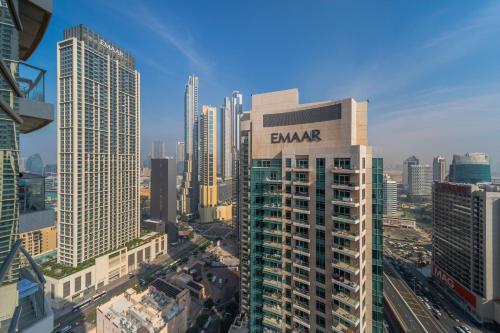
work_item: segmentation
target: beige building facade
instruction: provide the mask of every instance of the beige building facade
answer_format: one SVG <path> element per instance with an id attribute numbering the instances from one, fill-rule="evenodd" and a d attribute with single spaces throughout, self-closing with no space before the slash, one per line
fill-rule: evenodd
<path id="1" fill-rule="evenodd" d="M 243 115 L 240 130 L 240 197 L 241 281 L 241 308 L 249 317 L 249 332 L 371 332 L 372 276 L 372 242 L 371 195 L 372 191 L 371 148 L 368 144 L 367 121 L 368 103 L 348 99 L 332 102 L 300 104 L 298 89 L 252 95 L 252 111 Z"/>
<path id="2" fill-rule="evenodd" d="M 31 256 L 36 256 L 43 253 L 56 249 L 57 245 L 57 231 L 55 226 L 50 226 L 43 228 L 23 233 L 19 235 L 23 242 L 25 249 L 29 252 Z"/>
<path id="3" fill-rule="evenodd" d="M 217 193 L 217 108 L 203 105 L 200 117 L 200 174 L 200 198 L 199 205 L 200 223 L 212 222 L 216 218 L 218 198 Z"/>

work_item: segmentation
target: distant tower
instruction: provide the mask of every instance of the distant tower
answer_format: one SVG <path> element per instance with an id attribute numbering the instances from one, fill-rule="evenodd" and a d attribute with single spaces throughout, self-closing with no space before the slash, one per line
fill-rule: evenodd
<path id="1" fill-rule="evenodd" d="M 419 165 L 420 163 L 419 159 L 413 155 L 405 160 L 403 166 L 403 184 L 406 190 L 408 188 L 409 184 L 409 171 L 411 166 L 414 165 Z"/>
<path id="2" fill-rule="evenodd" d="M 392 180 L 389 175 L 385 175 L 383 181 L 383 186 L 384 200 L 383 211 L 384 215 L 389 215 L 387 216 L 394 215 L 397 211 L 397 185 L 396 181 Z"/>
<path id="3" fill-rule="evenodd" d="M 215 210 L 218 201 L 217 194 L 217 150 L 216 146 L 217 140 L 217 111 L 215 107 L 207 106 L 203 106 L 202 112 L 200 116 L 200 192 L 199 209 L 201 222 L 212 222 L 215 218 Z"/>
<path id="4" fill-rule="evenodd" d="M 198 204 L 199 181 L 198 174 L 198 87 L 198 76 L 192 75 L 188 77 L 188 82 L 185 87 L 184 102 L 184 108 L 185 126 L 184 130 L 185 140 L 185 156 L 184 154 L 185 163 L 183 181 L 181 189 L 181 197 L 180 208 L 182 213 L 188 216 L 196 215 Z"/>
<path id="5" fill-rule="evenodd" d="M 40 155 L 41 154 L 36 153 L 28 157 L 26 161 L 25 169 L 24 171 L 35 174 L 42 175 L 43 175 L 43 171 L 44 167 L 42 159 Z"/>
<path id="6" fill-rule="evenodd" d="M 151 159 L 159 159 L 166 158 L 167 156 L 167 152 L 165 143 L 162 141 L 154 141 L 152 146 Z"/>
<path id="7" fill-rule="evenodd" d="M 438 156 L 433 158 L 433 181 L 442 182 L 445 180 L 446 176 L 446 161 L 444 157 L 440 155 Z"/>
<path id="8" fill-rule="evenodd" d="M 178 141 L 177 143 L 176 152 L 177 172 L 177 174 L 182 175 L 183 171 L 184 173 L 185 153 L 185 143 L 181 141 Z"/>
<path id="9" fill-rule="evenodd" d="M 222 168 L 221 173 L 223 180 L 227 180 L 232 178 L 233 166 L 233 125 L 232 102 L 230 97 L 225 97 L 223 104 L 221 108 L 221 164 Z"/>

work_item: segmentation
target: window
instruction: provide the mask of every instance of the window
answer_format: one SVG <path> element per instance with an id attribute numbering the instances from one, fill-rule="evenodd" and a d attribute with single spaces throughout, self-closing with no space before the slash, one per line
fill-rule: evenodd
<path id="1" fill-rule="evenodd" d="M 318 315 L 316 315 L 316 324 L 321 327 L 324 328 L 325 326 L 325 318 L 322 317 Z"/>
<path id="2" fill-rule="evenodd" d="M 325 290 L 324 288 L 317 286 L 316 287 L 316 296 L 321 298 L 325 299 L 325 294 L 326 296 Z"/>
<path id="3" fill-rule="evenodd" d="M 316 272 L 316 281 L 322 284 L 325 284 L 325 274 L 318 272 Z"/>
<path id="4" fill-rule="evenodd" d="M 75 278 L 75 284 L 74 289 L 75 287 L 75 292 L 79 292 L 81 289 L 81 278 L 80 276 Z"/>
<path id="5" fill-rule="evenodd" d="M 66 281 L 65 283 L 64 281 L 63 288 L 63 298 L 65 298 L 69 296 L 70 294 L 70 281 Z"/>
<path id="6" fill-rule="evenodd" d="M 325 313 L 325 305 L 324 303 L 317 300 L 316 303 L 316 310 L 321 311 L 319 312 Z M 323 325 L 322 327 L 324 327 Z"/>

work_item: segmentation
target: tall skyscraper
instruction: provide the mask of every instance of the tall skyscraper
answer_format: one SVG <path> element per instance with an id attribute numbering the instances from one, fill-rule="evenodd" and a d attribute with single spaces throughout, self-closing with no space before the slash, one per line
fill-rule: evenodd
<path id="1" fill-rule="evenodd" d="M 495 322 L 500 325 L 500 314 L 498 310 L 500 295 L 500 186 L 481 184 L 461 184 L 445 182 L 441 183 L 436 182 L 433 186 L 433 250 L 432 273 L 436 281 L 459 300 L 464 310 L 470 312 L 481 322 Z"/>
<path id="2" fill-rule="evenodd" d="M 225 97 L 223 104 L 221 108 L 221 155 L 220 159 L 222 168 L 221 171 L 221 175 L 224 181 L 226 181 L 232 178 L 233 168 L 233 125 L 232 101 L 230 97 Z"/>
<path id="3" fill-rule="evenodd" d="M 383 213 L 388 216 L 393 215 L 397 212 L 397 182 L 391 179 L 389 175 L 385 175 L 383 181 L 383 194 L 384 199 L 383 204 Z"/>
<path id="4" fill-rule="evenodd" d="M 163 159 L 167 157 L 167 149 L 164 141 L 154 141 L 152 145 L 151 158 L 152 159 Z"/>
<path id="5" fill-rule="evenodd" d="M 44 297 L 45 279 L 41 271 L 34 262 L 25 248 L 19 236 L 20 214 L 20 201 L 19 160 L 19 136 L 38 130 L 53 121 L 53 105 L 45 102 L 45 70 L 26 63 L 39 45 L 48 26 L 52 13 L 52 0 L 38 2 L 13 0 L 0 2 L 0 68 L 0 232 L 0 295 L 2 299 L 0 306 L 0 332 L 21 332 L 28 333 L 53 331 L 53 314 Z M 43 170 L 37 169 L 38 174 L 42 174 Z"/>
<path id="6" fill-rule="evenodd" d="M 58 171 L 58 262 L 74 266 L 114 249 L 139 236 L 140 209 L 139 196 L 140 154 L 140 75 L 135 66 L 135 58 L 115 44 L 83 25 L 78 25 L 64 31 L 64 40 L 58 42 Z"/>
<path id="7" fill-rule="evenodd" d="M 183 183 L 181 187 L 181 198 L 180 203 L 181 213 L 190 216 L 196 215 L 198 207 L 199 196 L 198 159 L 198 77 L 192 74 L 189 78 L 185 88 L 184 103 L 184 118 L 185 126 L 184 130 L 185 156 L 185 166 L 184 170 Z"/>
<path id="8" fill-rule="evenodd" d="M 199 121 L 200 131 L 200 188 L 199 211 L 201 222 L 212 222 L 216 216 L 216 209 L 218 201 L 217 192 L 217 108 L 209 106 L 203 106 Z"/>
<path id="9" fill-rule="evenodd" d="M 41 157 L 40 154 L 36 153 L 28 157 L 26 161 L 25 167 L 25 171 L 31 173 L 39 175 L 43 175 L 44 169 L 44 165 Z"/>
<path id="10" fill-rule="evenodd" d="M 372 158 L 367 133 L 367 102 L 357 102 L 352 99 L 330 102 L 300 104 L 297 88 L 283 91 L 252 95 L 252 111 L 241 118 L 241 148 L 240 152 L 241 188 L 241 294 L 243 311 L 247 310 L 249 321 L 249 332 L 316 332 L 321 331 L 350 332 L 370 332 L 373 324 L 372 315 Z"/>
<path id="11" fill-rule="evenodd" d="M 446 161 L 444 157 L 440 155 L 438 156 L 433 158 L 433 181 L 442 182 L 445 180 L 446 176 Z"/>
<path id="12" fill-rule="evenodd" d="M 177 205 L 176 176 L 176 171 L 177 167 L 176 160 L 171 158 L 165 158 L 161 159 L 151 159 L 151 184 L 150 186 L 151 192 L 150 211 L 152 220 L 161 221 L 165 224 L 167 233 L 168 241 L 173 242 L 177 241 L 176 215 Z"/>
<path id="13" fill-rule="evenodd" d="M 451 182 L 462 183 L 469 183 L 474 184 L 484 182 L 491 182 L 491 171 L 488 154 L 480 153 L 467 153 L 464 155 L 454 155 L 452 163 L 450 166 L 449 179 Z"/>
<path id="14" fill-rule="evenodd" d="M 408 169 L 408 194 L 412 200 L 430 199 L 432 192 L 432 168 L 428 165 L 410 165 Z"/>
<path id="15" fill-rule="evenodd" d="M 405 160 L 403 164 L 403 184 L 405 189 L 407 189 L 409 185 L 409 181 L 408 178 L 409 174 L 409 170 L 412 165 L 419 165 L 420 163 L 419 159 L 413 155 Z"/>
<path id="16" fill-rule="evenodd" d="M 384 329 L 383 325 L 384 319 L 383 280 L 383 220 L 385 197 L 385 184 L 383 174 L 383 158 L 374 157 L 372 160 L 372 237 L 373 241 L 372 246 L 372 320 L 372 333 L 383 333 Z"/>
<path id="17" fill-rule="evenodd" d="M 185 155 L 185 146 L 184 142 L 180 141 L 177 142 L 176 151 L 177 173 L 177 174 L 182 175 L 184 171 Z"/>

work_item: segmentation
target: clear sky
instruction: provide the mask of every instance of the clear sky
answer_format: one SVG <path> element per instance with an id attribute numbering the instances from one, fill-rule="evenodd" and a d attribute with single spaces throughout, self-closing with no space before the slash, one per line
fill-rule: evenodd
<path id="1" fill-rule="evenodd" d="M 429 164 L 433 155 L 442 154 L 449 160 L 452 154 L 479 151 L 490 154 L 495 169 L 500 171 L 500 1 L 326 1 L 265 1 L 201 1 L 55 0 L 52 20 L 43 41 L 29 62 L 47 69 L 46 85 L 47 99 L 56 104 L 56 42 L 62 38 L 63 28 L 82 23 L 136 55 L 142 82 L 142 137 L 143 157 L 149 154 L 152 140 L 167 141 L 170 155 L 175 155 L 175 142 L 183 138 L 183 92 L 187 76 L 194 71 L 200 78 L 200 104 L 221 105 L 223 97 L 239 89 L 243 94 L 244 110 L 251 109 L 249 94 L 299 87 L 302 102 L 340 99 L 350 97 L 369 100 L 369 124 L 370 140 L 376 152 L 386 160 L 386 165 L 402 164 L 402 159 L 414 154 Z M 56 161 L 56 122 L 41 131 L 21 136 L 22 157 L 39 151 L 47 164 Z"/>

